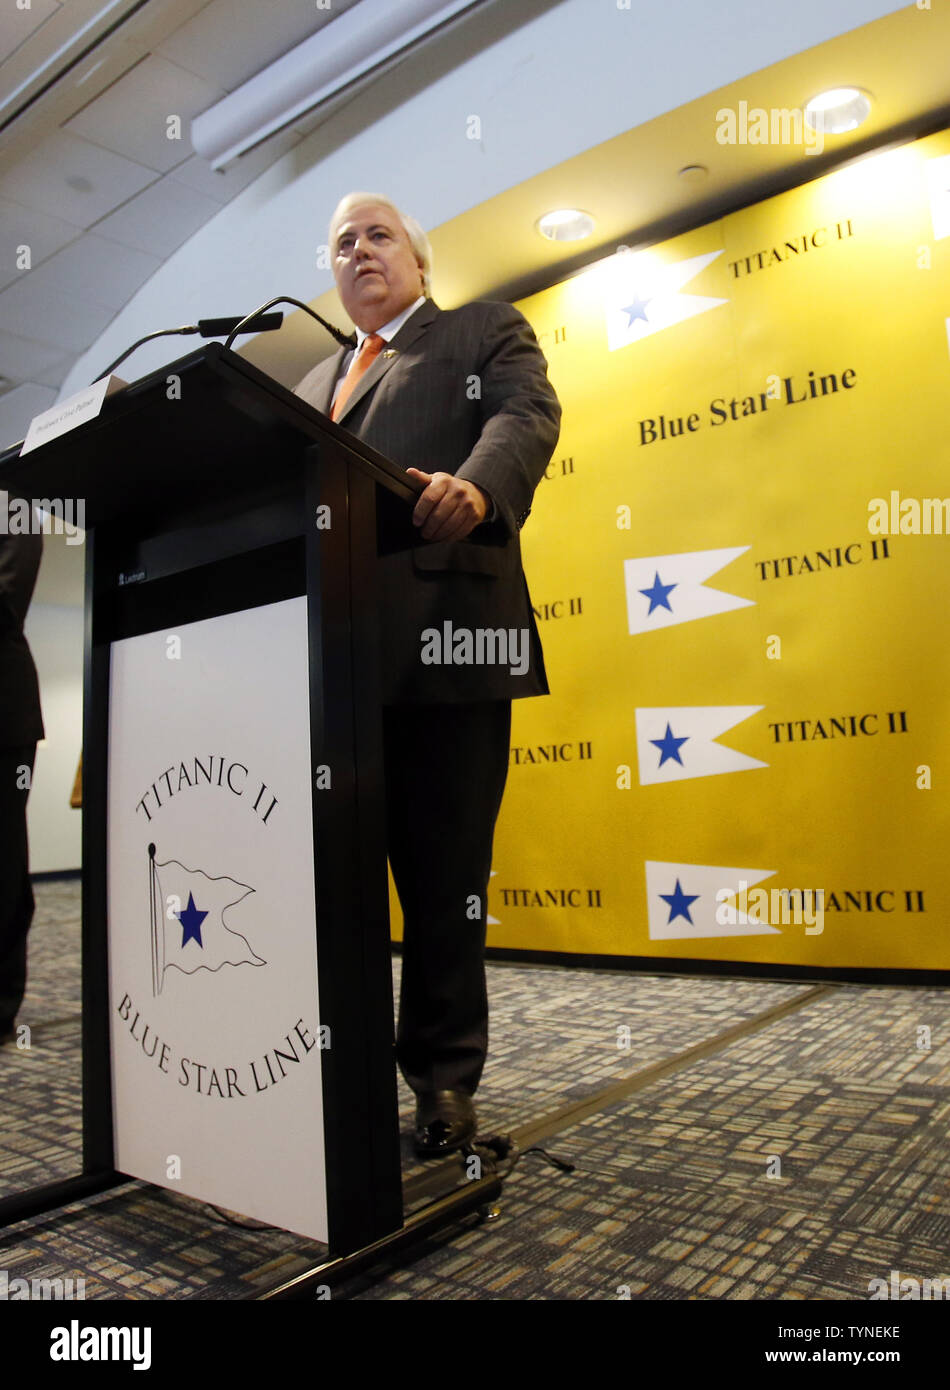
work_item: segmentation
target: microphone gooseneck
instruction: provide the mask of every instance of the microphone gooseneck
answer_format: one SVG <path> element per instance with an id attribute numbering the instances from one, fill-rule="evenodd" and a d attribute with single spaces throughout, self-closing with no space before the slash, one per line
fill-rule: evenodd
<path id="1" fill-rule="evenodd" d="M 317 321 L 341 346 L 350 347 L 355 345 L 355 337 L 352 333 L 348 335 L 323 318 L 305 303 L 289 296 L 279 296 L 266 302 L 243 320 L 231 334 L 225 344 L 226 349 L 230 347 L 234 337 L 241 331 L 248 320 L 278 304 L 292 304 L 304 311 Z"/>
<path id="2" fill-rule="evenodd" d="M 238 332 L 258 331 L 272 331 L 280 328 L 284 315 L 278 314 L 265 315 L 256 310 L 253 314 L 238 318 L 201 319 L 198 323 L 170 329 L 157 330 L 142 337 L 121 353 L 95 380 L 100 380 L 113 372 L 116 367 L 144 343 L 165 336 L 200 334 L 204 338 L 222 337 L 231 334 L 228 344 Z"/>

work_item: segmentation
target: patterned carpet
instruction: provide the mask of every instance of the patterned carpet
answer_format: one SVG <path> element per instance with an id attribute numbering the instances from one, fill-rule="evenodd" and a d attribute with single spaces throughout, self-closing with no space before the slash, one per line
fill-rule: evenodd
<path id="1" fill-rule="evenodd" d="M 531 967 L 505 963 L 488 967 L 493 1029 L 489 1065 L 478 1098 L 481 1132 L 541 1131 L 543 1147 L 576 1168 L 562 1173 L 527 1153 L 504 1186 L 500 1220 L 487 1226 L 468 1221 L 419 1244 L 399 1261 L 333 1289 L 334 1299 L 643 1300 L 867 1300 L 870 1278 L 950 1276 L 950 1166 L 946 1139 L 950 1110 L 950 1001 L 941 989 L 827 986 Z M 7 1229 L 0 1236 L 0 1264 L 10 1277 L 84 1278 L 86 1299 L 247 1299 L 305 1269 L 325 1252 L 293 1234 L 229 1222 L 209 1207 L 171 1192 L 136 1183 Z M 0 1048 L 0 1192 L 9 1193 L 79 1171 L 79 887 L 74 881 L 38 884 L 29 994 L 20 1018 L 31 1026 L 31 1049 Z M 413 1100 L 400 1081 L 405 1180 L 418 1205 L 422 1170 L 408 1144 Z M 916 1047 L 921 1025 L 931 1027 L 931 1051 Z M 715 1041 L 745 1022 L 747 1030 L 720 1045 Z"/>

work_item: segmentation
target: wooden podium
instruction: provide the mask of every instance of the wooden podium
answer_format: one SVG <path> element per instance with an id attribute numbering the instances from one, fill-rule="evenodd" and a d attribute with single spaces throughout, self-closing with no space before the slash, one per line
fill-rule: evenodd
<path id="1" fill-rule="evenodd" d="M 374 577 L 377 550 L 413 544 L 410 505 L 418 489 L 399 469 L 232 352 L 213 343 L 107 397 L 98 417 L 21 458 L 18 445 L 0 455 L 0 486 L 13 497 L 84 499 L 87 528 L 83 753 L 83 1175 L 0 1202 L 0 1217 L 9 1222 L 135 1176 L 327 1241 L 334 1255 L 358 1249 L 402 1226 Z"/>

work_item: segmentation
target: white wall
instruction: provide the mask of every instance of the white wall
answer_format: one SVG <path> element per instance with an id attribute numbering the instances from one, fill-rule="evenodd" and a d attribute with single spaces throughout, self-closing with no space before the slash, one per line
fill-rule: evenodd
<path id="1" fill-rule="evenodd" d="M 24 627 L 39 674 L 46 740 L 39 746 L 28 808 L 31 872 L 78 869 L 81 863 L 81 814 L 68 806 L 82 740 L 83 609 L 72 605 L 32 604 Z"/>

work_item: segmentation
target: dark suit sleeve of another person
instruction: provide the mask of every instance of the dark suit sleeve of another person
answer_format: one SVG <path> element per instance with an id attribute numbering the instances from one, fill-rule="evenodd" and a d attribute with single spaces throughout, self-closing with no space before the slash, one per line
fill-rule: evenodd
<path id="1" fill-rule="evenodd" d="M 35 743 L 44 736 L 36 669 L 23 630 L 24 622 L 35 584 L 42 551 L 42 537 L 38 535 L 0 535 L 0 747 L 13 748 Z"/>
<path id="2" fill-rule="evenodd" d="M 37 674 L 22 626 L 35 584 L 42 548 L 42 536 L 0 534 L 0 1037 L 9 1034 L 23 999 L 26 982 L 26 941 L 35 906 L 29 873 L 26 810 L 30 781 L 23 782 L 24 768 L 32 772 L 36 743 L 43 735 Z"/>

